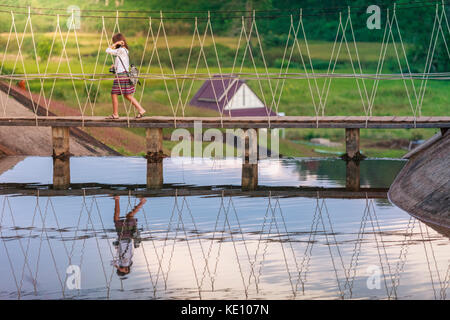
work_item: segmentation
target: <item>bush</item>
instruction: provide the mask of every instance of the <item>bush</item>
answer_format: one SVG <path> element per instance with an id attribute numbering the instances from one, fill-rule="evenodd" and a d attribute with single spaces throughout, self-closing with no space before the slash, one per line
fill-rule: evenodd
<path id="1" fill-rule="evenodd" d="M 276 34 L 271 31 L 269 31 L 263 38 L 262 40 L 263 44 L 267 47 L 284 47 L 286 44 L 287 38 L 287 34 Z"/>
<path id="2" fill-rule="evenodd" d="M 55 55 L 57 55 L 61 53 L 61 45 L 60 43 L 55 41 L 55 42 L 52 49 L 52 42 L 53 40 L 49 38 L 41 38 L 37 41 L 36 50 L 38 56 L 41 60 L 41 62 L 47 60 L 50 54 Z"/>

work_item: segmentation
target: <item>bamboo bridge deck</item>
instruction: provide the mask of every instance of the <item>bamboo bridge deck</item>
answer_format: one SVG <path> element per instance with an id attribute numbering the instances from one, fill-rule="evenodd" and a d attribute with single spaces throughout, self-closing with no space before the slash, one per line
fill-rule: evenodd
<path id="1" fill-rule="evenodd" d="M 324 116 L 320 117 L 296 116 L 252 117 L 241 117 L 237 118 L 227 117 L 182 117 L 150 116 L 139 119 L 122 117 L 118 119 L 114 120 L 99 116 L 87 116 L 83 117 L 65 116 L 38 116 L 34 117 L 0 117 L 0 126 L 32 126 L 55 127 L 123 127 L 146 128 L 192 128 L 196 122 L 201 122 L 202 128 L 240 128 L 244 129 L 253 128 L 354 128 L 389 129 L 422 128 L 450 128 L 450 117 L 446 116 L 421 117 L 403 116 L 374 116 L 370 117 L 360 116 Z"/>

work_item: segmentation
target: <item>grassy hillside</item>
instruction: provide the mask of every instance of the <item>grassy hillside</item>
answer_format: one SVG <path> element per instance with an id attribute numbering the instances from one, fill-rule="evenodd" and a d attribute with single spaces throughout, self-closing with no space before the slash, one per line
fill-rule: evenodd
<path id="1" fill-rule="evenodd" d="M 107 73 L 112 60 L 104 52 L 107 42 L 101 33 L 101 19 L 82 19 L 81 30 L 77 31 L 78 48 L 74 33 L 69 34 L 67 45 L 67 57 L 61 57 L 61 39 L 57 36 L 52 56 L 46 57 L 46 44 L 49 50 L 54 35 L 55 21 L 53 17 L 33 16 L 32 20 L 37 46 L 41 48 L 37 58 L 40 72 L 45 70 L 49 73 Z M 163 74 L 184 73 L 192 39 L 192 26 L 185 23 L 167 23 L 168 40 L 161 36 L 157 41 L 144 44 L 149 21 L 120 20 L 120 30 L 128 36 L 132 61 L 138 65 L 142 65 L 141 71 L 159 75 Z M 292 80 L 281 81 L 264 79 L 264 64 L 256 39 L 252 39 L 252 50 L 260 80 L 247 80 L 249 85 L 268 106 L 273 102 L 271 87 L 280 89 L 283 83 L 283 91 L 278 90 L 275 95 L 276 106 L 272 109 L 290 115 L 315 115 L 314 102 L 318 105 L 318 98 L 314 81 Z M 44 85 L 45 96 L 62 102 L 87 115 L 106 115 L 110 113 L 110 79 L 100 82 L 59 80 L 54 84 L 52 80 L 45 80 Z M 149 115 L 178 115 L 195 116 L 216 116 L 217 112 L 200 109 L 187 105 L 185 109 L 178 103 L 177 83 L 173 80 L 147 80 L 144 87 L 138 87 L 135 96 L 141 100 Z M 34 73 L 38 71 L 29 27 L 24 32 L 25 16 L 16 17 L 19 41 L 23 38 L 23 59 L 16 60 L 18 52 L 17 39 L 11 39 L 7 53 L 0 49 L 0 58 L 4 61 L 2 74 Z M 324 115 L 364 115 L 364 108 L 354 79 L 333 79 Z M 402 80 L 381 80 L 379 85 L 372 115 L 413 115 Z M 255 72 L 250 55 L 243 56 L 244 46 L 238 47 L 238 37 L 230 35 L 233 31 L 223 32 L 219 30 L 214 39 L 218 49 L 221 72 L 231 72 L 237 48 L 238 52 L 235 71 L 240 71 L 242 61 L 242 72 Z M 343 139 L 344 130 L 286 130 L 286 141 L 282 142 L 283 155 L 317 155 L 322 154 L 293 141 L 300 141 L 319 136 L 339 141 Z M 429 81 L 423 103 L 422 116 L 448 115 L 450 100 L 448 81 Z M 367 147 L 375 140 L 428 138 L 436 130 L 362 130 L 363 145 L 367 140 Z M 326 72 L 333 44 L 328 41 L 310 40 L 309 48 L 315 73 Z M 375 42 L 357 42 L 363 73 L 375 73 L 381 44 Z M 278 73 L 283 62 L 284 45 L 264 46 L 264 55 L 269 73 Z M 201 57 L 197 72 L 214 74 L 219 72 L 212 36 L 205 37 L 205 52 L 209 71 Z M 305 42 L 299 41 L 303 56 L 295 49 L 288 72 L 293 73 L 305 73 L 301 61 L 307 59 Z M 183 86 L 182 97 L 183 103 L 188 102 L 204 81 L 179 80 L 178 85 Z M 119 10 L 149 10 L 158 1 L 128 1 L 119 2 Z M 69 1 L 5 1 L 11 4 L 30 4 L 35 7 L 67 8 Z M 349 55 L 344 44 L 336 65 L 336 73 L 352 73 Z M 2 48 L 6 46 L 11 19 L 8 13 L 0 13 L 0 44 Z M 397 73 L 401 71 L 396 60 L 392 43 L 387 52 L 383 73 Z M 70 1 L 71 5 L 75 4 L 83 8 L 115 9 L 115 3 L 111 0 L 107 8 L 102 1 Z M 199 54 L 199 45 L 196 39 L 187 73 L 194 72 Z M 393 155 L 389 148 L 373 148 L 373 155 Z M 37 80 L 29 81 L 31 91 L 39 92 L 41 83 Z M 108 18 L 106 24 L 108 36 L 112 35 L 114 21 Z M 374 82 L 371 80 L 364 80 L 370 95 Z M 134 134 L 143 136 L 142 130 L 129 130 Z M 322 90 L 323 80 L 318 78 L 317 85 Z M 411 95 L 414 88 L 409 81 L 407 85 Z M 125 107 L 120 102 L 121 115 L 125 115 Z M 350 54 L 354 59 L 355 49 L 350 45 Z M 156 35 L 159 24 L 155 21 L 153 27 Z M 310 83 L 313 88 L 315 102 L 311 97 Z M 406 50 L 413 50 L 412 44 L 406 44 Z M 413 72 L 421 69 L 412 64 Z M 63 22 L 63 36 L 66 37 L 66 29 Z M 420 81 L 414 81 L 416 88 L 420 87 Z M 118 150 L 124 146 L 111 146 Z M 171 59 L 175 69 L 171 69 Z M 124 149 L 124 153 L 131 153 Z"/>

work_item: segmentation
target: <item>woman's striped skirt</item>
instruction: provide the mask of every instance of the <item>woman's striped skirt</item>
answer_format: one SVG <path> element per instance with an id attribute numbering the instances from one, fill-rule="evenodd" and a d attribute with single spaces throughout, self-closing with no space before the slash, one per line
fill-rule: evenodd
<path id="1" fill-rule="evenodd" d="M 115 75 L 115 77 L 111 91 L 111 94 L 115 94 L 119 95 L 124 94 L 133 94 L 135 91 L 135 86 L 131 84 L 128 76 L 127 73 L 119 73 Z"/>

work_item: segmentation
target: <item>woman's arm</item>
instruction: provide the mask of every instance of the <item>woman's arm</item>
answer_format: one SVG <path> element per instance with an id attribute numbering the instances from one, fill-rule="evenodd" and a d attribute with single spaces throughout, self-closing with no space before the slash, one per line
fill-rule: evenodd
<path id="1" fill-rule="evenodd" d="M 112 44 L 111 46 L 106 49 L 106 53 L 116 56 L 120 54 L 119 47 L 119 49 L 115 49 L 117 48 L 117 45 L 123 45 L 123 41 L 117 41 L 117 42 Z"/>
<path id="2" fill-rule="evenodd" d="M 146 202 L 147 200 L 145 198 L 141 198 L 141 199 L 138 205 L 135 206 L 126 216 L 127 219 L 134 217 L 134 216 L 142 207 Z"/>
<path id="3" fill-rule="evenodd" d="M 120 198 L 119 196 L 115 196 L 114 198 L 115 202 L 114 217 L 114 222 L 116 222 L 120 220 Z"/>

